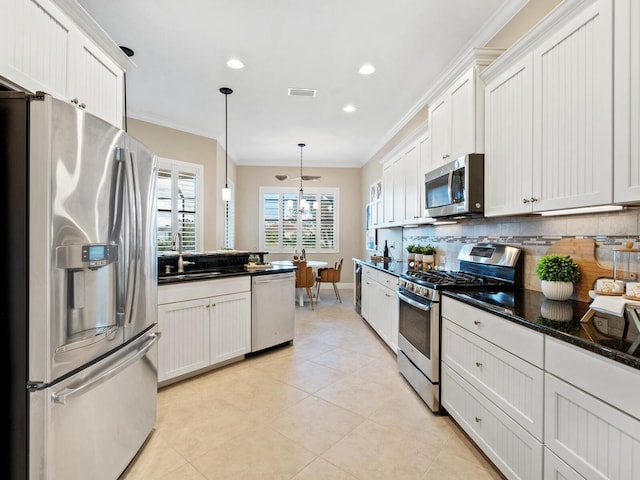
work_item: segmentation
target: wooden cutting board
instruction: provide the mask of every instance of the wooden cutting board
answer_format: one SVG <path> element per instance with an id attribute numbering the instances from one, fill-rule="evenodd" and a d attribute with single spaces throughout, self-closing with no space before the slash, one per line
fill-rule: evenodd
<path id="1" fill-rule="evenodd" d="M 560 240 L 555 243 L 547 250 L 547 254 L 553 254 L 568 255 L 572 258 L 579 264 L 581 272 L 581 277 L 574 287 L 574 292 L 571 298 L 580 301 L 589 302 L 592 300 L 587 293 L 594 288 L 597 279 L 603 277 L 612 278 L 613 273 L 612 269 L 603 268 L 597 261 L 595 252 L 596 244 L 594 239 L 587 239 L 569 238 Z"/>

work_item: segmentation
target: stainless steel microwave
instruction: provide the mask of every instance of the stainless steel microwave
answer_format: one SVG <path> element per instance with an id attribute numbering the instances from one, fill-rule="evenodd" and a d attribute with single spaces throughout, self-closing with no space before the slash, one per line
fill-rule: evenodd
<path id="1" fill-rule="evenodd" d="M 484 210 L 484 154 L 466 154 L 430 172 L 425 175 L 425 207 L 427 216 L 434 218 L 445 217 L 482 215 Z"/>

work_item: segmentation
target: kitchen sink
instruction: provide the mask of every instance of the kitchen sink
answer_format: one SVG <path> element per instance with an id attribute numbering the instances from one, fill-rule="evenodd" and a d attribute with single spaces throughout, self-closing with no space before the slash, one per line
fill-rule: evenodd
<path id="1" fill-rule="evenodd" d="M 158 282 L 160 283 L 178 281 L 184 281 L 201 279 L 212 278 L 223 274 L 223 272 L 217 271 L 211 271 L 209 272 L 194 272 L 171 274 L 166 274 L 162 275 L 158 278 Z"/>

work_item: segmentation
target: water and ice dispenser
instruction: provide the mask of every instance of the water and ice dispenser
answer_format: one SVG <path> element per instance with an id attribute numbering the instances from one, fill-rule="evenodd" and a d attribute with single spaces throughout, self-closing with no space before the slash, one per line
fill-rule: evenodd
<path id="1" fill-rule="evenodd" d="M 115 264 L 118 259 L 118 246 L 111 244 L 82 244 L 57 247 L 57 267 L 65 270 L 66 306 L 65 344 L 73 343 L 91 337 L 109 328 L 116 326 L 116 282 L 117 269 Z"/>

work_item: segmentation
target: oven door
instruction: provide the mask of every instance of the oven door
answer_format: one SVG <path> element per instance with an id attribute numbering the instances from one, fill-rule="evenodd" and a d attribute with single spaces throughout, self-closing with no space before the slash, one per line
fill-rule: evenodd
<path id="1" fill-rule="evenodd" d="M 439 382 L 439 302 L 424 299 L 404 290 L 400 289 L 396 292 L 399 299 L 399 332 L 398 347 L 415 366 L 434 384 Z"/>

